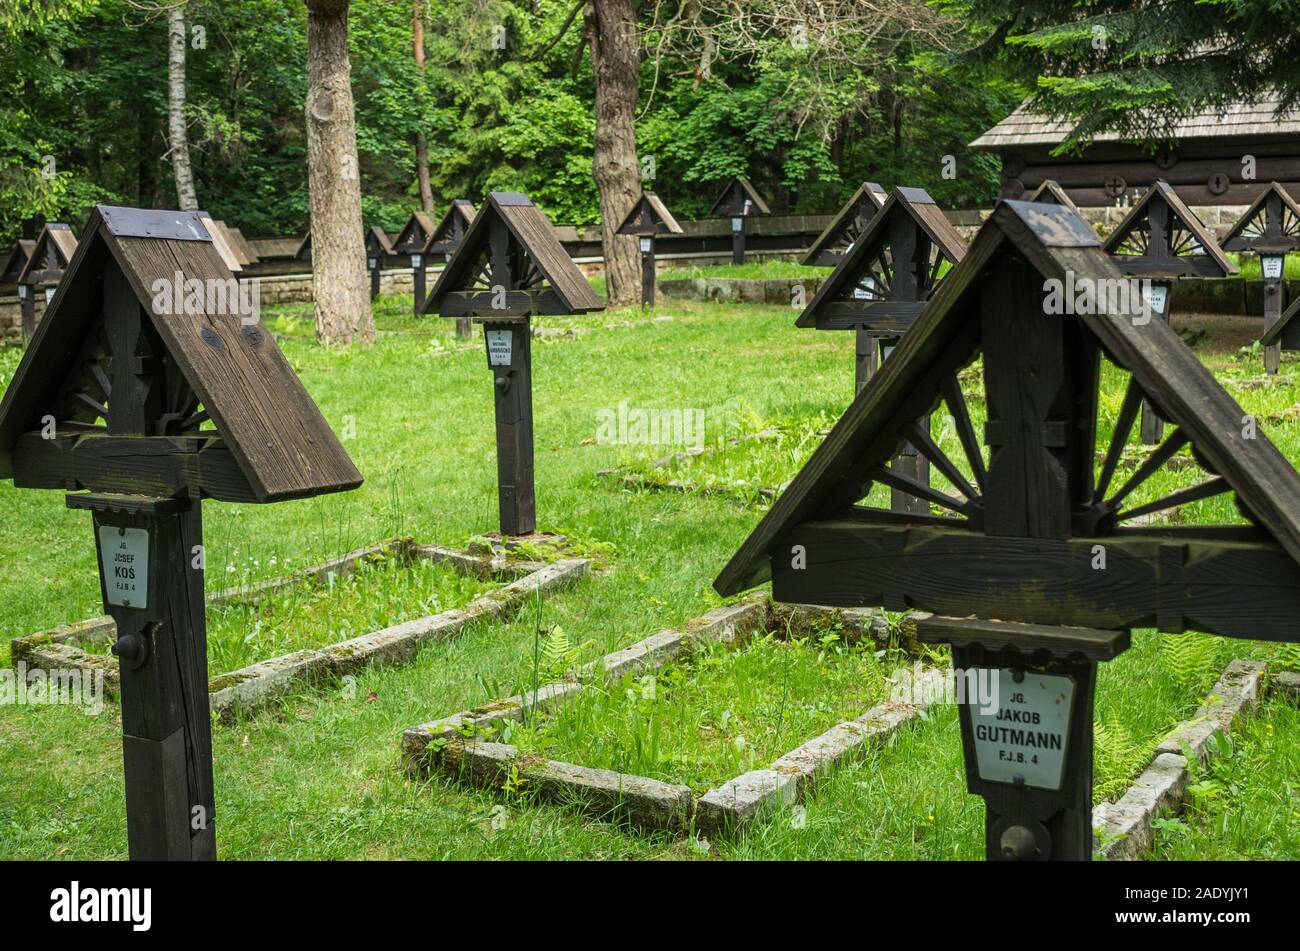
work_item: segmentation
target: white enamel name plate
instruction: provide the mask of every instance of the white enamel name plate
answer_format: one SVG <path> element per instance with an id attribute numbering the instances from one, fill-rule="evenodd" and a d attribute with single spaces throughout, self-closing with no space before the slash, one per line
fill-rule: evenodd
<path id="1" fill-rule="evenodd" d="M 1058 791 L 1062 782 L 1070 716 L 1075 685 L 1073 679 L 1065 676 L 1036 674 L 1027 670 L 1019 683 L 1015 682 L 1011 668 L 1000 668 L 995 672 L 998 691 L 995 705 L 971 704 L 969 708 L 980 778 L 992 782 L 1015 783 L 1020 776 L 1025 786 Z"/>
<path id="2" fill-rule="evenodd" d="M 509 366 L 512 361 L 512 333 L 508 330 L 496 330 L 490 329 L 485 331 L 490 366 Z"/>
<path id="3" fill-rule="evenodd" d="M 145 609 L 148 603 L 148 580 L 149 534 L 146 529 L 99 526 L 101 563 L 108 605 Z"/>

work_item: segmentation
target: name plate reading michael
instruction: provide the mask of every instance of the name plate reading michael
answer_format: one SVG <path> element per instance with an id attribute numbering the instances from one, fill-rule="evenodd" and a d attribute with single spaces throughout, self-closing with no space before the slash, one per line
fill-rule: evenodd
<path id="1" fill-rule="evenodd" d="M 512 361 L 512 333 L 508 330 L 494 330 L 490 329 L 485 331 L 490 366 L 509 366 Z"/>
<path id="2" fill-rule="evenodd" d="M 1023 782 L 1026 786 L 1049 790 L 1060 790 L 1062 781 L 1075 682 L 1067 676 L 1036 674 L 1027 670 L 1019 683 L 1010 667 L 996 670 L 998 689 L 996 704 L 969 704 L 979 775 L 985 781 L 1007 783 Z"/>
<path id="3" fill-rule="evenodd" d="M 99 530 L 101 562 L 108 605 L 142 609 L 147 608 L 148 596 L 147 584 L 149 549 L 149 532 L 145 529 L 101 526 Z"/>

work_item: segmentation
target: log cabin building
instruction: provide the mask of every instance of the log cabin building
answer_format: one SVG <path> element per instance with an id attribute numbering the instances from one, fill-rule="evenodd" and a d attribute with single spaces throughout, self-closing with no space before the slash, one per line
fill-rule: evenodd
<path id="1" fill-rule="evenodd" d="M 1067 138 L 1071 123 L 1051 119 L 1022 106 L 970 144 L 974 150 L 998 153 L 1002 159 L 1002 198 L 1025 199 L 1047 179 L 1055 180 L 1078 207 L 1100 207 L 1134 203 L 1158 180 L 1169 182 L 1188 205 L 1248 206 L 1271 180 L 1294 192 L 1300 190 L 1300 109 L 1278 114 L 1276 97 L 1252 103 L 1240 103 L 1204 111 L 1177 122 L 1173 129 L 1173 142 L 1157 147 L 1122 141 L 1117 133 L 1105 133 L 1079 151 L 1056 155 L 1051 153 Z M 1245 156 L 1254 156 L 1254 178 L 1248 180 Z"/>

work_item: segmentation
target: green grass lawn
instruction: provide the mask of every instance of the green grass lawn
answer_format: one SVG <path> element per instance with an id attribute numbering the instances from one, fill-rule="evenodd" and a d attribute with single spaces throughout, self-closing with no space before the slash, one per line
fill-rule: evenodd
<path id="1" fill-rule="evenodd" d="M 656 673 L 593 685 L 552 715 L 542 716 L 527 726 L 507 728 L 502 739 L 528 752 L 562 761 L 623 772 L 691 786 L 698 796 L 742 773 L 761 768 L 839 722 L 857 717 L 890 696 L 889 674 L 900 664 L 896 658 L 886 659 L 873 642 L 848 644 L 839 630 L 823 627 L 785 639 L 783 631 L 755 634 L 741 646 L 714 645 Z"/>
<path id="2" fill-rule="evenodd" d="M 807 807 L 807 822 L 772 821 L 738 843 L 693 843 L 631 834 L 554 806 L 511 800 L 505 825 L 488 819 L 498 799 L 437 780 L 415 785 L 398 768 L 401 729 L 526 689 L 537 681 L 540 647 L 560 628 L 582 661 L 686 621 L 719 604 L 710 582 L 758 519 L 753 503 L 728 496 L 631 490 L 596 475 L 603 469 L 666 455 L 682 447 L 626 445 L 596 439 L 603 415 L 629 407 L 703 412 L 708 444 L 775 423 L 792 434 L 774 442 L 773 457 L 735 465 L 747 478 L 786 481 L 817 443 L 805 435 L 836 419 L 852 397 L 853 335 L 794 330 L 791 308 L 670 301 L 650 320 L 633 310 L 538 321 L 545 326 L 586 329 L 580 337 L 537 338 L 533 345 L 539 525 L 606 554 L 608 570 L 525 610 L 508 622 L 475 625 L 457 639 L 428 646 L 411 666 L 361 672 L 355 688 L 305 692 L 257 715 L 214 729 L 219 852 L 227 858 L 751 858 L 976 857 L 981 847 L 982 806 L 965 793 L 954 712 L 946 707 L 859 764 L 836 774 Z M 457 341 L 450 321 L 409 317 L 409 296 L 380 300 L 378 341 L 369 349 L 330 351 L 312 341 L 309 309 L 297 306 L 270 320 L 288 357 L 368 481 L 356 492 L 268 506 L 208 503 L 204 512 L 210 591 L 226 586 L 225 565 L 256 578 L 278 576 L 396 534 L 453 546 L 497 525 L 491 381 L 480 342 Z M 69 707 L 0 707 L 0 858 L 125 858 L 119 711 L 112 703 L 97 717 Z M 16 491 L 6 483 L 0 493 L 0 662 L 8 662 L 7 638 L 102 614 L 89 518 L 66 508 L 61 492 Z M 1204 697 L 1206 671 L 1234 656 L 1276 656 L 1278 647 L 1219 641 L 1180 654 L 1158 635 L 1136 632 L 1134 649 L 1103 669 L 1098 701 L 1099 755 L 1113 781 Z M 1260 359 L 1223 344 L 1218 330 L 1198 343 L 1200 353 L 1291 459 L 1300 459 L 1300 365 L 1288 355 L 1278 384 L 1259 387 Z M 375 592 L 358 594 L 356 625 L 374 624 L 373 610 L 405 609 L 409 593 L 386 579 Z M 740 674 L 685 691 L 703 708 L 715 691 L 743 709 Z M 1180 513 L 1187 520 L 1227 516 L 1210 500 Z M 1277 742 L 1297 743 L 1295 718 L 1276 717 Z M 700 748 L 701 770 L 726 771 L 719 749 Z M 7 383 L 20 354 L 0 348 L 0 384 Z M 1284 774 L 1260 770 L 1257 780 L 1277 795 Z M 814 703 L 809 672 L 794 702 Z M 1248 827 L 1258 799 L 1242 798 L 1242 820 Z M 786 662 L 785 649 L 771 645 L 772 661 Z M 771 668 L 748 674 L 771 684 Z M 1300 857 L 1293 837 L 1284 854 Z M 1107 393 L 1112 415 L 1120 394 Z"/>
<path id="3" fill-rule="evenodd" d="M 211 677 L 296 651 L 327 646 L 407 621 L 461 607 L 499 585 L 468 575 L 429 560 L 405 564 L 394 558 L 380 558 L 359 564 L 354 572 L 342 578 L 333 575 L 324 581 L 308 580 L 275 591 L 210 607 L 207 612 L 207 646 L 209 673 Z M 92 652 L 108 653 L 109 642 L 83 645 Z M 235 564 L 224 565 L 227 578 L 236 578 L 240 572 Z M 262 569 L 255 558 L 244 566 L 244 574 Z"/>

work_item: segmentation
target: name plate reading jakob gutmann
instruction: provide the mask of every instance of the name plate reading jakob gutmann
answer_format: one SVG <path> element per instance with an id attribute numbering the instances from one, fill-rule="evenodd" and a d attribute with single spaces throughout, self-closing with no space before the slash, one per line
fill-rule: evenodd
<path id="1" fill-rule="evenodd" d="M 147 607 L 148 587 L 149 531 L 139 528 L 123 528 L 104 525 L 99 528 L 101 563 L 108 605 L 142 609 Z"/>
<path id="2" fill-rule="evenodd" d="M 1018 683 L 1011 668 L 1000 668 L 997 672 L 998 690 L 994 707 L 970 702 L 969 709 L 980 778 L 992 782 L 1015 783 L 1020 776 L 1026 786 L 1049 790 L 1059 790 L 1061 786 L 1075 683 L 1071 677 L 1025 672 Z"/>

